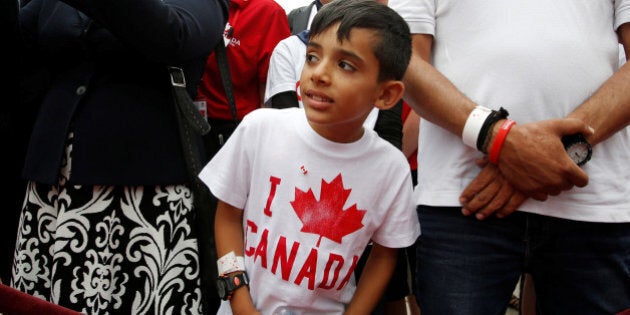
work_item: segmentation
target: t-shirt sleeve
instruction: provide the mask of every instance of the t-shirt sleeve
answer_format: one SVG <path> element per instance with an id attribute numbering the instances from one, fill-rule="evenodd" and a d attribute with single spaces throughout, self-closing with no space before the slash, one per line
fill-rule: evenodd
<path id="1" fill-rule="evenodd" d="M 382 223 L 372 237 L 373 241 L 385 247 L 396 248 L 408 247 L 414 243 L 420 234 L 420 223 L 417 216 L 416 207 L 413 196 L 413 191 L 410 174 L 409 170 L 401 169 L 401 172 L 397 172 L 400 176 L 394 176 L 402 180 L 393 180 L 389 186 L 384 186 L 383 189 L 396 192 L 391 200 L 390 206 Z M 406 168 L 407 164 L 402 164 Z"/>
<path id="2" fill-rule="evenodd" d="M 245 116 L 239 125 L 223 146 L 201 171 L 199 177 L 202 181 L 218 199 L 240 209 L 244 208 L 249 192 L 249 184 L 251 176 L 251 162 L 249 148 L 251 148 L 247 140 L 251 138 L 251 131 L 254 127 L 256 121 L 253 119 L 255 111 Z"/>
<path id="3" fill-rule="evenodd" d="M 388 0 L 388 6 L 398 12 L 408 24 L 412 34 L 426 34 L 435 35 L 435 0 Z"/>
<path id="4" fill-rule="evenodd" d="M 295 73 L 295 65 L 296 61 L 292 55 L 288 40 L 284 40 L 278 43 L 271 56 L 269 66 L 265 90 L 264 102 L 267 107 L 271 107 L 270 101 L 273 96 L 280 93 L 288 91 L 296 91 L 296 85 L 298 74 Z"/>
<path id="5" fill-rule="evenodd" d="M 615 30 L 617 30 L 619 26 L 620 26 L 625 23 L 630 22 L 630 0 L 618 0 L 616 1 L 615 2 L 615 13 L 614 26 Z"/>

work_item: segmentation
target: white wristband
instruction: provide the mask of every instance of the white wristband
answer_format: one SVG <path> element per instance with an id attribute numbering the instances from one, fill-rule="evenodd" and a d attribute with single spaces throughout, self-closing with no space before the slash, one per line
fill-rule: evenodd
<path id="1" fill-rule="evenodd" d="M 218 272 L 219 275 L 224 275 L 232 272 L 241 271 L 245 271 L 244 260 L 244 256 L 235 256 L 235 253 L 232 251 L 217 260 Z"/>
<path id="2" fill-rule="evenodd" d="M 462 139 L 465 144 L 473 148 L 477 149 L 477 140 L 481 129 L 485 121 L 492 112 L 492 110 L 488 108 L 481 106 L 476 106 L 471 112 L 468 117 L 465 124 L 462 134 Z"/>

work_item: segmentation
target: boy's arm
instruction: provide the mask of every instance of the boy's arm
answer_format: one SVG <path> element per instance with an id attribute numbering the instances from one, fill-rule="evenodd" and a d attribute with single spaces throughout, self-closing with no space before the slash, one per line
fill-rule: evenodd
<path id="1" fill-rule="evenodd" d="M 362 273 L 354 295 L 345 312 L 345 315 L 358 314 L 370 314 L 375 307 L 385 291 L 393 273 L 396 265 L 397 255 L 397 248 L 390 248 L 382 246 L 376 243 L 373 243 L 371 251 Z"/>
<path id="2" fill-rule="evenodd" d="M 243 219 L 243 210 L 232 206 L 224 202 L 219 201 L 217 206 L 215 222 L 215 235 L 217 251 L 217 256 L 222 257 L 232 251 L 238 256 L 243 256 L 244 252 Z M 233 314 L 259 314 L 254 305 L 247 287 L 240 287 L 234 291 L 230 301 Z"/>

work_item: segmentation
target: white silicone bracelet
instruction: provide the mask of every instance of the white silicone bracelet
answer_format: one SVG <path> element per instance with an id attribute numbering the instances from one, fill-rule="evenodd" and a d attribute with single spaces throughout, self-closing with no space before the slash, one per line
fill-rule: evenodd
<path id="1" fill-rule="evenodd" d="M 462 139 L 465 144 L 473 148 L 477 149 L 477 140 L 481 129 L 485 121 L 492 112 L 492 110 L 488 108 L 481 106 L 476 106 L 471 112 L 468 117 L 465 124 L 464 128 L 462 132 Z"/>
<path id="2" fill-rule="evenodd" d="M 217 260 L 218 274 L 223 275 L 233 272 L 240 271 L 245 271 L 244 260 L 244 256 L 235 256 L 235 253 L 232 251 Z"/>

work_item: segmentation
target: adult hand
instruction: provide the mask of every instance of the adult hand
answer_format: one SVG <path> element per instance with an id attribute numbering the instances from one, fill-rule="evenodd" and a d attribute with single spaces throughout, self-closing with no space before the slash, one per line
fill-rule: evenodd
<path id="1" fill-rule="evenodd" d="M 498 166 L 499 170 L 512 186 L 526 195 L 539 200 L 545 200 L 547 195 L 557 195 L 576 186 L 581 187 L 588 185 L 588 175 L 570 159 L 561 141 L 561 136 L 579 133 L 589 137 L 594 131 L 582 121 L 574 118 L 548 120 L 514 126 L 509 133 L 500 152 Z"/>
<path id="2" fill-rule="evenodd" d="M 496 166 L 491 164 L 484 157 L 476 162 L 483 169 L 464 190 L 460 196 L 460 202 L 462 205 L 462 214 L 467 216 L 474 214 L 477 219 L 482 220 L 492 215 L 502 218 L 507 216 L 516 210 L 528 197 L 517 190 L 505 179 Z M 546 195 L 538 197 L 546 199 Z"/>

